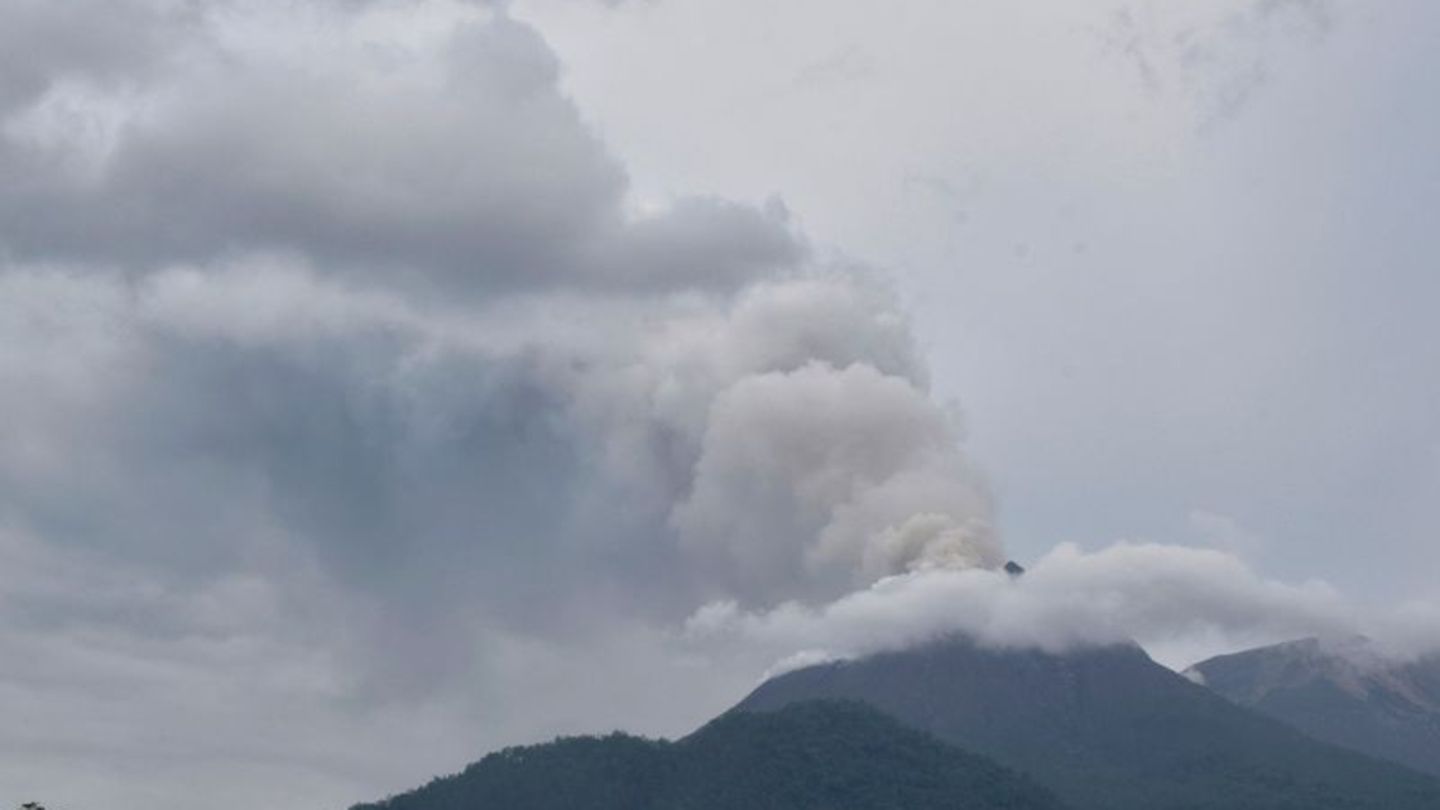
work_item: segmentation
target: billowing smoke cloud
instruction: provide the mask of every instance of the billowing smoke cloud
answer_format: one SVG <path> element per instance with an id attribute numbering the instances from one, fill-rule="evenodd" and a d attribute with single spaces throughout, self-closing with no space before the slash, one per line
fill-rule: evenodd
<path id="1" fill-rule="evenodd" d="M 714 586 L 772 600 L 812 586 L 822 593 L 907 567 L 927 555 L 993 563 L 985 499 L 957 452 L 949 415 L 929 400 L 903 317 L 884 288 L 857 276 L 813 269 L 778 203 L 762 209 L 711 199 L 685 199 L 647 216 L 626 212 L 624 175 L 557 89 L 558 65 L 536 33 L 503 14 L 435 2 L 348 12 L 323 4 L 293 20 L 230 7 L 190 8 L 169 49 L 187 70 L 135 75 L 121 91 L 57 64 L 54 82 L 26 81 L 0 149 L 0 235 L 6 250 L 7 377 L 10 453 L 5 464 L 12 520 L 73 541 L 227 566 L 258 533 L 313 546 L 347 579 L 402 575 L 420 548 L 436 549 L 434 565 L 452 552 L 474 555 L 459 567 L 485 567 L 491 553 L 534 573 L 641 551 L 724 560 Z M 161 37 L 175 11 L 160 3 L 125 6 L 134 24 Z M 387 40 L 379 28 L 402 11 L 425 22 Z M 41 27 L 51 11 L 21 3 L 7 13 Z M 39 346 L 63 347 L 60 362 L 38 358 Z M 918 510 L 933 516 L 923 529 L 905 522 Z M 710 566 L 694 565 L 687 576 L 706 584 Z M 747 525 L 722 526 L 723 515 L 746 515 Z"/>
<path id="2" fill-rule="evenodd" d="M 37 731 L 5 742 L 15 771 L 0 771 L 51 796 L 75 760 L 49 754 L 84 741 L 99 764 L 122 756 L 170 761 L 176 741 L 209 729 L 225 739 L 213 749 L 180 746 L 223 784 L 308 784 L 307 807 L 398 787 L 444 765 L 414 761 L 377 785 L 372 767 L 394 752 L 335 742 L 355 739 L 363 721 L 411 711 L 421 735 L 428 717 L 471 718 L 442 724 L 451 733 L 477 722 L 499 735 L 573 729 L 587 705 L 548 699 L 550 716 L 517 697 L 557 670 L 554 692 L 575 686 L 560 673 L 600 643 L 632 651 L 614 659 L 619 674 L 671 643 L 663 639 L 706 599 L 763 608 L 797 598 L 829 600 L 889 574 L 1000 562 L 987 495 L 962 454 L 949 407 L 933 401 L 904 313 L 884 283 L 863 272 L 814 261 L 782 204 L 685 198 L 639 211 L 627 196 L 625 173 L 559 89 L 560 66 L 534 30 L 485 3 L 325 3 L 269 10 L 249 4 L 137 1 L 64 11 L 52 3 L 0 2 L 0 708 Z M 306 718 L 313 735 L 282 743 L 260 721 L 277 715 Z M 672 678 L 675 661 L 653 661 L 649 700 Z M 154 739 L 132 736 L 148 715 L 166 718 Z M 237 804 L 273 803 L 249 789 L 226 794 Z M 103 765 L 84 799 L 110 792 Z M 141 806 L 143 792 L 118 796 L 116 806 Z M 468 745 L 444 745 L 448 757 L 475 754 Z M 495 707 L 522 704 L 532 722 Z"/>
<path id="3" fill-rule="evenodd" d="M 968 567 L 1001 561 L 990 538 L 984 494 L 953 449 L 956 443 L 947 418 L 910 383 L 858 363 L 842 370 L 811 363 L 795 371 L 751 376 L 723 392 L 712 405 L 692 490 L 673 516 L 685 542 L 706 550 L 718 550 L 778 585 L 808 579 L 808 573 L 838 568 L 841 584 L 858 585 L 880 576 L 928 565 Z M 796 546 L 775 544 L 776 537 L 814 539 Z"/>

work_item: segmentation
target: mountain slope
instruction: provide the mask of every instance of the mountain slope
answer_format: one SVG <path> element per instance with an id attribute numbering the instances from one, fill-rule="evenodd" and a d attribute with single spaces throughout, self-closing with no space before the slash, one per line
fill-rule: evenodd
<path id="1" fill-rule="evenodd" d="M 1354 642 L 1336 647 L 1308 639 L 1210 659 L 1191 668 L 1186 674 L 1230 700 L 1283 721 L 1316 738 L 1440 776 L 1440 658 L 1397 664 L 1380 659 L 1364 642 Z"/>
<path id="2" fill-rule="evenodd" d="M 1059 810 L 1061 804 L 1037 784 L 988 760 L 959 751 L 860 704 L 841 702 L 804 702 L 767 714 L 730 713 L 678 742 L 651 741 L 618 734 L 602 738 L 571 738 L 540 746 L 509 749 L 484 758 L 461 773 L 380 803 L 356 806 L 355 810 L 753 810 Z"/>
<path id="3" fill-rule="evenodd" d="M 990 650 L 958 638 L 915 649 L 796 670 L 766 682 L 736 707 L 742 711 L 776 710 L 802 699 L 850 699 L 864 701 L 911 726 L 1030 774 L 1080 810 L 1328 810 L 1433 810 L 1440 807 L 1440 784 L 1420 774 L 1316 742 L 1280 723 L 1238 707 L 1151 661 L 1139 647 L 1119 646 L 1055 655 L 1036 651 Z"/>

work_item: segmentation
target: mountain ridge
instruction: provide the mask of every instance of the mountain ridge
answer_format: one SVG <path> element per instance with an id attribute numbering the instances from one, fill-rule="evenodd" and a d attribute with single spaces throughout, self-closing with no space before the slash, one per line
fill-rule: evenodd
<path id="1" fill-rule="evenodd" d="M 1308 638 L 1210 658 L 1186 670 L 1186 676 L 1237 704 L 1280 720 L 1317 739 L 1440 776 L 1440 656 L 1399 662 L 1382 655 L 1370 642 L 1359 638 L 1337 643 Z"/>
<path id="2" fill-rule="evenodd" d="M 918 647 L 794 670 L 768 680 L 735 706 L 735 711 L 773 711 L 795 700 L 844 698 L 865 701 L 902 722 L 1031 775 L 1080 810 L 1148 810 L 1213 807 L 1228 810 L 1316 810 L 1326 808 L 1391 810 L 1440 808 L 1440 783 L 1410 770 L 1316 741 L 1277 721 L 1239 707 L 1154 662 L 1136 645 L 1082 648 L 1061 654 L 1033 650 L 986 648 L 958 635 Z"/>

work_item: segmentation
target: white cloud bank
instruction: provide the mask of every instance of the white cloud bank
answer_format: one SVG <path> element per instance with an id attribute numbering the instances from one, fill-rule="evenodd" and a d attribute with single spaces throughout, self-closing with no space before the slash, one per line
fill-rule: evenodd
<path id="1" fill-rule="evenodd" d="M 1262 578 L 1236 557 L 1220 551 L 1156 544 L 1120 544 L 1092 552 L 1062 543 L 1019 578 L 987 569 L 935 569 L 887 577 L 866 589 L 817 607 L 793 602 L 768 611 L 747 611 L 731 602 L 715 602 L 696 612 L 687 623 L 687 636 L 697 644 L 732 643 L 741 646 L 759 645 L 789 666 L 828 657 L 845 658 L 901 648 L 959 632 L 996 647 L 1030 647 L 1059 652 L 1081 646 L 1139 642 L 1172 666 L 1188 666 L 1203 649 L 1222 650 L 1311 636 L 1338 639 L 1367 635 L 1392 655 L 1404 657 L 1440 652 L 1440 616 L 1420 606 L 1380 610 L 1355 605 L 1322 581 L 1293 585 Z"/>

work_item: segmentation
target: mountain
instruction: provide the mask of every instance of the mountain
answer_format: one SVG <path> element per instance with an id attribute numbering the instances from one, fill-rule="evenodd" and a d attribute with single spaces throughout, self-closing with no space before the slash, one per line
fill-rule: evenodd
<path id="1" fill-rule="evenodd" d="M 563 739 L 544 745 L 508 749 L 482 759 L 455 776 L 435 780 L 420 789 L 377 803 L 357 806 L 351 810 L 759 810 L 1058 810 L 1061 805 L 1045 788 L 986 759 L 957 750 L 857 702 L 798 702 L 772 714 L 729 713 L 678 742 L 653 741 L 625 735 Z"/>
<path id="2" fill-rule="evenodd" d="M 1316 738 L 1440 776 L 1440 657 L 1400 664 L 1384 659 L 1363 639 L 1335 646 L 1307 639 L 1209 659 L 1187 670 L 1187 676 L 1234 702 L 1283 721 Z"/>
<path id="3" fill-rule="evenodd" d="M 1415 810 L 1440 808 L 1440 783 L 1416 772 L 1318 742 L 1277 721 L 1235 705 L 1154 662 L 1137 646 L 1114 646 L 1057 654 L 1026 650 L 995 650 L 956 637 L 913 649 L 795 670 L 765 682 L 734 709 L 741 712 L 778 710 L 802 700 L 858 699 L 917 729 L 1031 775 L 1078 810 Z"/>

